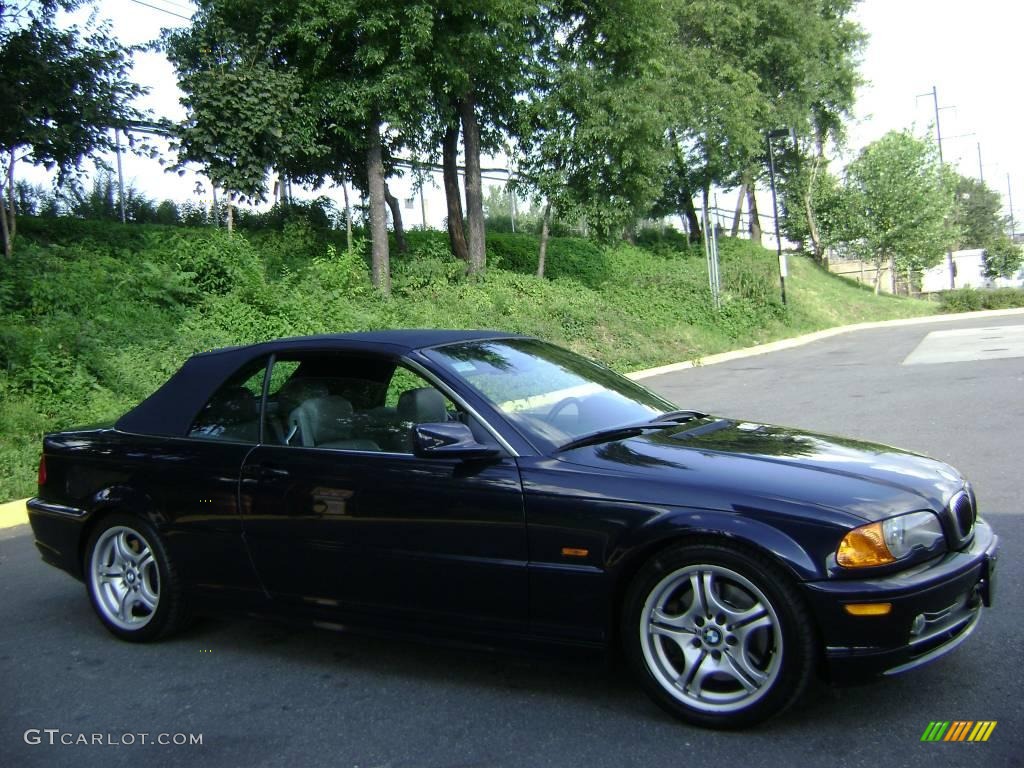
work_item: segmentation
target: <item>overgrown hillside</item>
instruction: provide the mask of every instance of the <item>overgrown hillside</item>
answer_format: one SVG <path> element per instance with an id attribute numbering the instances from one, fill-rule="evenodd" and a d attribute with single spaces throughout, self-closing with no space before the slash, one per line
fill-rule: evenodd
<path id="1" fill-rule="evenodd" d="M 47 430 L 111 421 L 159 386 L 192 352 L 281 336 L 390 327 L 484 327 L 537 335 L 627 370 L 684 360 L 843 323 L 930 313 L 935 304 L 878 296 L 832 276 L 803 258 L 790 257 L 789 306 L 780 305 L 775 254 L 743 241 L 724 240 L 721 245 L 724 300 L 721 312 L 712 308 L 702 250 L 690 250 L 676 238 L 656 239 L 641 246 L 602 247 L 581 238 L 553 238 L 548 255 L 548 279 L 534 278 L 537 239 L 531 235 L 494 234 L 488 237 L 489 271 L 477 282 L 462 277 L 462 266 L 449 255 L 443 232 L 409 232 L 410 252 L 393 258 L 394 296 L 383 300 L 371 288 L 362 247 L 350 255 L 336 232 L 315 230 L 299 219 L 279 229 L 231 235 L 219 230 L 137 225 L 125 226 L 68 219 L 25 219 L 14 259 L 2 265 L 0 284 L 0 501 L 32 493 L 41 435 Z"/>

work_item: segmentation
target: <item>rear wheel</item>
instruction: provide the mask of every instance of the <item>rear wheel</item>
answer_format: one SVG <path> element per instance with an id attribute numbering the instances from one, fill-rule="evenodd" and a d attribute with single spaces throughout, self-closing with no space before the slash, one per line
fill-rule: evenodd
<path id="1" fill-rule="evenodd" d="M 815 662 L 816 648 L 810 620 L 800 596 L 777 566 L 763 557 L 716 544 L 678 546 L 658 555 L 638 573 L 627 596 L 623 618 L 623 636 L 628 656 L 645 689 L 659 705 L 683 720 L 708 727 L 733 728 L 754 724 L 782 711 L 798 698 L 808 681 Z"/>
<path id="2" fill-rule="evenodd" d="M 120 638 L 133 641 L 148 641 L 167 635 L 182 625 L 185 617 L 184 603 L 180 581 L 163 544 L 152 525 L 138 518 L 117 514 L 103 520 L 92 534 L 86 549 L 84 567 L 88 592 L 94 609 L 106 628 Z"/>

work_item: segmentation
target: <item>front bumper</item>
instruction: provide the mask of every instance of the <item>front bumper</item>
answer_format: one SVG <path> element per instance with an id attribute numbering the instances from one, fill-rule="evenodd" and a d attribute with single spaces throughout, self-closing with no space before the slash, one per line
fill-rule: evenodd
<path id="1" fill-rule="evenodd" d="M 967 548 L 914 568 L 884 578 L 807 582 L 802 585 L 817 622 L 823 641 L 829 676 L 837 680 L 856 679 L 879 674 L 896 674 L 927 663 L 952 650 L 965 640 L 977 626 L 983 607 L 992 604 L 998 547 L 998 538 L 987 523 L 979 519 L 976 523 L 973 540 Z M 848 603 L 892 603 L 891 613 L 883 616 L 851 616 L 844 608 Z"/>

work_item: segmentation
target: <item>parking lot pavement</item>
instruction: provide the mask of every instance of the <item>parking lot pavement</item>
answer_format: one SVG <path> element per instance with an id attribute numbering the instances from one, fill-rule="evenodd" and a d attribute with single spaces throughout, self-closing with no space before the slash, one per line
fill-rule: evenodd
<path id="1" fill-rule="evenodd" d="M 963 766 L 999 768 L 1024 764 L 1024 632 L 1024 524 L 1019 487 L 1024 449 L 1024 357 L 903 365 L 935 327 L 909 326 L 852 333 L 783 352 L 652 378 L 645 382 L 682 405 L 752 420 L 781 423 L 901 445 L 950 461 L 974 480 L 982 509 L 1002 538 L 997 602 L 969 641 L 950 656 L 903 676 L 849 688 L 814 687 L 795 709 L 751 732 L 717 733 L 679 725 L 650 704 L 621 670 L 606 671 L 595 659 L 571 656 L 512 656 L 278 626 L 249 619 L 207 620 L 167 643 L 139 646 L 114 641 L 91 615 L 82 586 L 38 560 L 25 525 L 0 531 L 0 766 L 151 764 L 155 765 L 391 767 L 518 766 L 778 766 Z M 59 729 L 63 734 L 98 733 L 123 741 L 123 734 L 202 734 L 203 745 L 52 745 L 24 743 L 28 729 Z M 924 729 L 934 720 L 996 720 L 997 725 L 987 743 L 921 743 Z M 1020 318 L 951 323 L 941 328 L 1003 328 L 1024 325 Z"/>

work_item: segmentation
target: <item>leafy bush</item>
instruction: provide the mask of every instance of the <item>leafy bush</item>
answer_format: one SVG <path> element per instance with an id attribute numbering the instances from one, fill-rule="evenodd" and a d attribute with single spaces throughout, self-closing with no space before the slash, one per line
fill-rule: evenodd
<path id="1" fill-rule="evenodd" d="M 966 288 L 954 290 L 943 291 L 939 293 L 940 312 L 948 313 L 1024 307 L 1024 289 L 1013 288 L 983 289 Z"/>
<path id="2" fill-rule="evenodd" d="M 606 250 L 591 241 L 581 238 L 550 238 L 546 260 L 545 275 L 550 279 L 571 277 L 591 288 L 598 288 L 611 276 Z M 527 234 L 514 234 L 499 233 L 487 235 L 488 261 L 494 266 L 523 274 L 536 274 L 539 246 L 537 237 Z"/>

